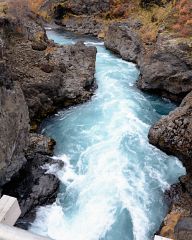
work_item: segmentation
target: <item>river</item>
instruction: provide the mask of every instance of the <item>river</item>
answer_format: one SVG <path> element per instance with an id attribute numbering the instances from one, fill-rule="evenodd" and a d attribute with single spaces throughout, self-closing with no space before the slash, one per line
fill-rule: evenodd
<path id="1" fill-rule="evenodd" d="M 167 207 L 163 199 L 163 193 L 172 183 L 176 182 L 179 176 L 186 172 L 177 158 L 167 155 L 148 143 L 147 137 L 150 126 L 162 116 L 174 109 L 175 105 L 167 100 L 141 92 L 135 85 L 139 75 L 139 71 L 134 64 L 124 61 L 106 49 L 102 41 L 89 37 L 84 37 L 59 30 L 48 30 L 47 33 L 49 38 L 60 44 L 72 44 L 79 40 L 83 40 L 86 45 L 97 46 L 96 77 L 98 88 L 91 101 L 59 112 L 54 116 L 44 122 L 41 129 L 43 133 L 54 138 L 57 142 L 55 150 L 55 158 L 62 159 L 65 163 L 64 169 L 58 171 L 51 166 L 48 172 L 55 172 L 62 181 L 56 202 L 52 205 L 39 208 L 35 222 L 31 226 L 31 231 L 50 237 L 56 240 L 151 240 L 154 233 L 159 227 L 167 211 Z"/>

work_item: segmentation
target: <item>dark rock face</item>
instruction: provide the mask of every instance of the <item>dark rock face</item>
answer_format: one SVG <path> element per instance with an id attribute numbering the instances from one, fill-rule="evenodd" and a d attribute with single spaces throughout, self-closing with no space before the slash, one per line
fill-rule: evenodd
<path id="1" fill-rule="evenodd" d="M 100 32 L 101 32 L 103 28 L 103 24 L 99 21 L 93 17 L 87 16 L 70 16 L 69 18 L 65 18 L 56 22 L 57 24 L 62 26 L 65 27 L 66 30 L 76 32 L 82 34 L 90 34 L 96 36 L 98 36 Z"/>
<path id="2" fill-rule="evenodd" d="M 142 56 L 139 64 L 140 66 L 141 76 L 138 82 L 138 86 L 143 90 L 151 91 L 155 91 L 161 93 L 167 97 L 177 101 L 181 101 L 186 94 L 192 90 L 192 60 L 191 55 L 192 49 L 191 45 L 190 40 L 176 39 L 170 35 L 160 34 L 157 41 L 154 52 Z"/>
<path id="3" fill-rule="evenodd" d="M 28 138 L 29 123 L 29 118 L 27 106 L 24 97 L 23 93 L 18 83 L 14 82 L 10 74 L 10 70 L 6 64 L 5 60 L 0 59 L 0 126 L 1 124 L 0 131 L 0 187 L 11 179 L 10 178 L 16 174 L 21 168 L 26 161 L 24 154 L 24 150 L 27 146 Z M 4 44 L 2 39 L 1 42 L 2 44 L 0 50 L 3 56 L 4 49 L 3 48 Z"/>
<path id="4" fill-rule="evenodd" d="M 93 87 L 95 70 L 96 48 L 94 47 L 87 47 L 81 42 L 71 46 L 59 46 L 54 44 L 50 44 L 45 51 L 38 51 L 41 49 L 31 50 L 31 43 L 29 42 L 19 40 L 19 41 L 15 43 L 14 48 L 11 48 L 7 51 L 12 63 L 12 70 L 20 83 L 26 99 L 29 110 L 31 120 L 44 117 L 48 114 L 54 111 L 59 107 L 64 107 L 71 104 L 82 102 L 90 98 L 92 92 L 86 89 Z M 17 65 L 13 64 L 17 61 Z"/>
<path id="5" fill-rule="evenodd" d="M 103 12 L 109 11 L 111 2 L 110 0 L 74 0 L 67 0 L 65 4 L 66 7 L 69 12 L 69 10 L 73 13 L 78 15 L 83 14 L 91 15 L 91 14 Z"/>
<path id="6" fill-rule="evenodd" d="M 159 34 L 157 41 L 152 48 L 143 47 L 138 36 L 135 32 L 136 26 L 131 22 L 127 23 L 114 23 L 110 25 L 105 38 L 105 46 L 111 50 L 121 55 L 123 59 L 137 63 L 140 69 L 140 77 L 137 84 L 140 89 L 157 93 L 175 101 L 180 102 L 192 89 L 192 60 L 191 56 L 192 50 L 190 39 L 180 39 L 167 33 L 163 33 Z"/>
<path id="7" fill-rule="evenodd" d="M 178 156 L 182 160 L 189 174 L 192 172 L 192 160 L 191 162 L 192 154 L 192 125 L 192 92 L 185 97 L 180 106 L 174 111 L 169 114 L 169 115 L 162 118 L 150 129 L 149 134 L 149 139 L 150 143 L 171 154 Z"/>
<path id="8" fill-rule="evenodd" d="M 192 239 L 192 217 L 184 217 L 186 218 L 182 218 L 177 224 L 175 228 L 175 230 L 174 234 L 175 240 L 188 240 Z"/>
<path id="9" fill-rule="evenodd" d="M 177 223 L 183 218 L 188 217 L 191 215 L 192 207 L 192 199 L 190 194 L 191 190 L 189 189 L 189 185 L 191 185 L 192 181 L 191 176 L 187 175 L 188 176 L 184 176 L 180 177 L 179 182 L 171 186 L 170 189 L 165 192 L 165 198 L 168 203 L 170 207 L 169 212 L 165 218 L 158 234 L 164 237 L 172 239 L 177 239 L 175 236 Z"/>
<path id="10" fill-rule="evenodd" d="M 106 35 L 105 42 L 105 46 L 109 49 L 116 53 L 120 54 L 121 57 L 125 60 L 131 61 L 133 62 L 137 62 L 137 61 L 142 49 L 140 40 L 138 36 L 132 29 L 129 24 L 125 23 L 114 23 L 109 26 L 108 31 Z"/>
<path id="11" fill-rule="evenodd" d="M 1 193 L 16 197 L 18 199 L 22 212 L 21 218 L 17 226 L 23 227 L 27 227 L 27 222 L 32 221 L 35 215 L 35 208 L 41 205 L 49 204 L 55 201 L 56 196 L 59 185 L 59 179 L 53 174 L 47 173 L 47 169 L 50 165 L 55 169 L 60 169 L 64 164 L 60 161 L 56 161 L 51 158 L 55 142 L 49 138 L 36 134 L 29 134 L 29 119 L 40 122 L 40 120 L 60 107 L 63 107 L 82 102 L 89 99 L 93 92 L 91 88 L 94 82 L 96 51 L 96 47 L 87 47 L 81 42 L 71 46 L 60 46 L 48 41 L 44 30 L 41 25 L 32 18 L 26 18 L 23 25 L 18 27 L 17 23 L 7 17 L 6 24 L 3 19 L 0 31 L 3 37 L 0 36 L 0 125 L 0 181 Z"/>
<path id="12" fill-rule="evenodd" d="M 46 169 L 42 166 L 46 164 L 52 165 L 59 170 L 63 165 L 63 163 L 59 161 L 55 161 L 51 158 L 52 152 L 55 142 L 51 139 L 47 137 L 41 135 L 35 134 L 30 134 L 30 143 L 26 153 L 27 162 L 14 178 L 8 183 L 3 187 L 3 194 L 11 195 L 17 198 L 22 211 L 21 218 L 18 222 L 24 222 L 25 218 L 31 218 L 31 210 L 38 206 L 51 203 L 55 200 L 57 192 L 59 185 L 59 181 L 57 177 L 52 174 L 46 174 Z"/>

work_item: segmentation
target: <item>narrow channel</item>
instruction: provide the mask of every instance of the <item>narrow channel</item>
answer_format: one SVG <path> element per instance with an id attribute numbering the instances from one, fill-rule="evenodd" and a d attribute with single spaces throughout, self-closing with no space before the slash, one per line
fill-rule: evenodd
<path id="1" fill-rule="evenodd" d="M 163 199 L 163 193 L 172 183 L 176 182 L 178 177 L 186 172 L 177 158 L 167 155 L 148 143 L 147 137 L 150 126 L 162 116 L 175 108 L 175 104 L 155 96 L 147 95 L 136 88 L 135 83 L 140 73 L 134 64 L 124 61 L 106 49 L 101 41 L 88 37 L 82 37 L 59 30 L 47 30 L 48 37 L 61 44 L 72 44 L 79 40 L 83 40 L 86 45 L 93 45 L 97 47 L 96 76 L 98 88 L 91 101 L 59 112 L 53 117 L 44 122 L 42 132 L 47 135 L 53 137 L 57 142 L 55 153 L 55 158 L 62 159 L 65 163 L 64 168 L 56 173 L 62 181 L 57 199 L 53 205 L 42 207 L 38 210 L 37 217 L 30 230 L 56 240 L 150 240 L 160 224 L 168 208 Z M 48 171 L 56 172 L 57 170 L 53 168 Z"/>

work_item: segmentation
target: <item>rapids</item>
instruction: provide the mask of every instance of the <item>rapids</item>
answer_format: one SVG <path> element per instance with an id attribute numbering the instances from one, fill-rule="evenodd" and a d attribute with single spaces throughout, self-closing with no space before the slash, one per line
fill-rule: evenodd
<path id="1" fill-rule="evenodd" d="M 140 73 L 134 64 L 124 61 L 106 49 L 101 41 L 90 37 L 82 37 L 59 30 L 47 30 L 48 37 L 61 44 L 72 44 L 81 39 L 88 45 L 97 46 L 96 77 L 98 88 L 91 101 L 59 112 L 54 116 L 44 122 L 41 129 L 43 133 L 54 138 L 57 142 L 55 153 L 55 158 L 62 159 L 65 163 L 64 169 L 58 171 L 53 167 L 48 170 L 58 175 L 61 181 L 60 189 L 56 202 L 52 205 L 39 208 L 35 221 L 29 230 L 57 240 L 151 240 L 167 211 L 167 207 L 163 199 L 163 193 L 172 183 L 176 182 L 178 177 L 186 172 L 177 158 L 167 155 L 148 143 L 147 135 L 150 126 L 162 116 L 174 109 L 175 105 L 164 99 L 143 93 L 134 85 Z"/>

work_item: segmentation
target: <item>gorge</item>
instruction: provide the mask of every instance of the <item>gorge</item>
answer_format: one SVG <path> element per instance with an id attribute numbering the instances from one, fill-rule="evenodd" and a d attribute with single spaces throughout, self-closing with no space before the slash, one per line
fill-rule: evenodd
<path id="1" fill-rule="evenodd" d="M 18 198 L 22 213 L 15 225 L 55 239 L 106 240 L 152 239 L 156 231 L 159 235 L 176 240 L 190 240 L 192 236 L 192 123 L 192 38 L 192 6 L 190 0 L 91 0 L 1 0 L 0 5 L 0 183 L 1 196 L 5 194 Z"/>
<path id="2" fill-rule="evenodd" d="M 47 30 L 48 36 L 56 42 L 64 44 L 73 44 L 80 39 L 88 46 L 97 46 L 96 79 L 98 86 L 96 93 L 90 102 L 60 112 L 46 121 L 42 126 L 42 133 L 56 140 L 55 158 L 63 159 L 65 166 L 58 174 L 62 182 L 56 203 L 50 206 L 40 208 L 37 214 L 37 218 L 33 224 L 31 230 L 57 240 L 64 239 L 94 240 L 99 239 L 107 240 L 126 239 L 133 240 L 151 239 L 155 231 L 157 231 L 167 209 L 162 193 L 186 171 L 176 158 L 168 156 L 148 143 L 147 133 L 151 125 L 158 120 L 162 114 L 166 114 L 175 107 L 172 103 L 154 96 L 147 95 L 138 90 L 135 85 L 139 72 L 134 64 L 122 60 L 105 49 L 103 42 L 93 38 L 79 36 L 59 30 Z M 54 169 L 50 168 L 50 172 L 54 173 Z"/>

